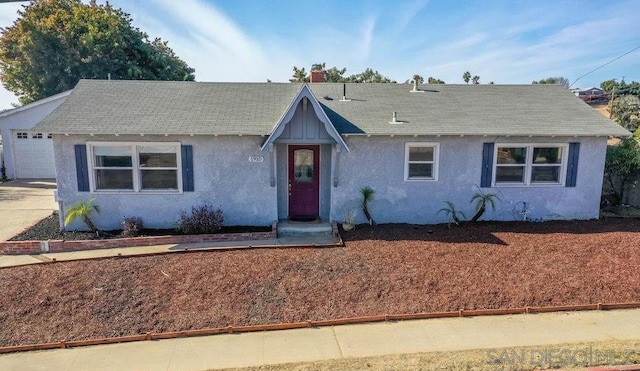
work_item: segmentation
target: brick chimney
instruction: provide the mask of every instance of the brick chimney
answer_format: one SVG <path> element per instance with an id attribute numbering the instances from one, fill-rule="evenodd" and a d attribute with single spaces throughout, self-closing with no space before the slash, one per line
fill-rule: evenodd
<path id="1" fill-rule="evenodd" d="M 310 83 L 321 83 L 325 82 L 325 72 L 322 70 L 313 70 L 311 71 L 310 72 Z"/>

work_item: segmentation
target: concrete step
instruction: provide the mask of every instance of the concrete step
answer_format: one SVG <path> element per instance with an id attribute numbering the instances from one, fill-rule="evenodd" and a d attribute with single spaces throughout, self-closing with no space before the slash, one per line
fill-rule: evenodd
<path id="1" fill-rule="evenodd" d="M 285 220 L 279 222 L 277 228 L 278 232 L 278 236 L 301 235 L 319 235 L 332 236 L 332 226 L 330 222 L 323 221 L 300 222 Z"/>

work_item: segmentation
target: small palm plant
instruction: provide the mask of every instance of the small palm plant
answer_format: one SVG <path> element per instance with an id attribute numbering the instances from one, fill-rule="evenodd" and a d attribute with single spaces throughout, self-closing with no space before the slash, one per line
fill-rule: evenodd
<path id="1" fill-rule="evenodd" d="M 88 227 L 91 232 L 97 232 L 97 229 L 91 220 L 89 215 L 92 211 L 99 212 L 98 206 L 93 204 L 96 198 L 92 198 L 86 201 L 81 200 L 75 203 L 68 208 L 64 222 L 65 227 L 70 223 L 77 218 L 82 218 L 82 220 Z"/>
<path id="2" fill-rule="evenodd" d="M 363 212 L 368 220 L 370 225 L 375 225 L 376 223 L 371 216 L 369 211 L 368 209 L 368 205 L 373 199 L 375 192 L 373 189 L 367 186 L 367 187 L 362 188 L 360 191 L 363 198 L 362 201 L 362 206 Z"/>
<path id="3" fill-rule="evenodd" d="M 481 190 L 472 196 L 471 203 L 475 202 L 476 208 L 476 212 L 470 221 L 474 222 L 478 221 L 481 216 L 485 213 L 487 204 L 490 205 L 492 210 L 495 211 L 495 207 L 496 201 L 500 201 L 499 197 L 494 193 L 489 193 L 485 194 Z"/>
<path id="4" fill-rule="evenodd" d="M 444 201 L 448 206 L 439 210 L 436 215 L 443 211 L 450 219 L 447 225 L 449 228 L 453 222 L 457 225 L 460 225 L 466 217 L 462 211 L 457 210 L 454 204 L 450 201 Z"/>

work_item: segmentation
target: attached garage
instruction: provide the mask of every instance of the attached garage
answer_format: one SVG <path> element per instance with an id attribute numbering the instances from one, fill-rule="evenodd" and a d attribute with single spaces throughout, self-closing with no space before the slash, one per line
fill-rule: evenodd
<path id="1" fill-rule="evenodd" d="M 18 178 L 26 179 L 31 178 L 46 178 L 51 179 L 56 178 L 53 143 L 52 136 L 48 133 L 32 131 L 33 127 L 65 101 L 71 91 L 67 91 L 17 108 L 0 112 L 0 133 L 2 138 L 3 156 L 7 177 L 11 179 Z"/>
<path id="2" fill-rule="evenodd" d="M 13 139 L 15 178 L 56 178 L 55 165 L 52 138 L 51 134 L 45 133 L 27 132 L 14 130 L 12 134 Z"/>

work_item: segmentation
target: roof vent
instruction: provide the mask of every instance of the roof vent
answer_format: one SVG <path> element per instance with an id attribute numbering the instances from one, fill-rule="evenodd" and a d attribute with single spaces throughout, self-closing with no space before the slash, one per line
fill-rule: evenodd
<path id="1" fill-rule="evenodd" d="M 342 102 L 346 102 L 351 101 L 351 99 L 347 99 L 346 96 L 346 85 L 347 84 L 343 83 L 343 94 L 341 99 L 339 100 Z"/>
<path id="2" fill-rule="evenodd" d="M 417 78 L 414 77 L 413 82 L 413 86 L 412 90 L 409 91 L 413 93 L 418 92 L 420 92 L 421 93 L 425 91 L 423 90 L 418 89 L 418 82 Z"/>
<path id="3" fill-rule="evenodd" d="M 407 121 L 398 120 L 397 117 L 397 112 L 394 111 L 392 117 L 392 121 L 387 122 L 390 124 L 402 124 L 406 122 Z"/>

